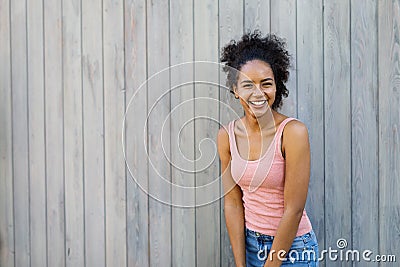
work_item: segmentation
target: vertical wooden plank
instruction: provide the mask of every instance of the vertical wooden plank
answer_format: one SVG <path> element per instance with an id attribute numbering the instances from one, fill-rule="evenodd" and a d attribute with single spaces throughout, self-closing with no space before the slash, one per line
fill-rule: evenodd
<path id="1" fill-rule="evenodd" d="M 310 219 L 318 240 L 320 250 L 324 249 L 325 232 L 324 209 L 324 163 L 322 155 L 324 154 L 324 115 L 323 74 L 323 7 L 321 0 L 315 0 L 311 1 L 297 1 L 297 69 L 298 91 L 298 118 L 308 126 L 311 151 L 311 171 L 308 196 L 306 207 L 307 213 Z"/>
<path id="2" fill-rule="evenodd" d="M 44 77 L 44 58 L 43 27 L 43 0 L 36 0 L 34 1 L 27 1 L 27 30 L 28 82 L 29 134 L 29 148 L 30 204 L 31 262 L 31 266 L 46 266 L 47 256 L 46 230 L 46 181 L 45 140 Z"/>
<path id="3" fill-rule="evenodd" d="M 27 47 L 26 24 L 26 3 L 23 1 L 11 1 L 11 55 L 12 108 L 12 124 L 13 145 L 12 143 L 13 154 L 14 212 L 15 266 L 29 266 L 30 262 L 30 242 L 29 207 L 29 155 L 28 124 L 28 110 L 27 105 L 28 101 L 27 86 Z"/>
<path id="4" fill-rule="evenodd" d="M 220 266 L 220 204 L 219 198 L 220 190 L 218 184 L 218 166 L 217 159 L 213 158 L 216 152 L 214 147 L 206 139 L 214 140 L 220 126 L 212 120 L 218 117 L 218 87 L 210 83 L 218 83 L 218 65 L 211 63 L 207 64 L 203 63 L 199 63 L 195 65 L 194 77 L 196 81 L 206 81 L 206 83 L 196 83 L 194 94 L 195 98 L 203 97 L 203 99 L 196 99 L 194 104 L 195 110 L 195 133 L 195 160 L 196 216 L 196 263 L 198 267 L 205 266 Z M 195 61 L 205 61 L 218 62 L 218 1 L 195 1 L 194 6 L 194 33 Z"/>
<path id="5" fill-rule="evenodd" d="M 345 238 L 350 245 L 352 241 L 351 238 L 351 128 L 350 93 L 350 44 L 349 40 L 350 36 L 349 11 L 350 6 L 348 1 L 338 2 L 325 1 L 324 26 L 324 92 L 325 158 L 325 229 L 326 227 L 325 247 L 335 247 L 336 243 L 339 238 Z M 350 266 L 350 263 L 343 263 L 339 261 L 331 261 L 326 265 L 333 266 Z"/>
<path id="6" fill-rule="evenodd" d="M 219 53 L 221 50 L 231 39 L 239 40 L 243 34 L 243 15 L 244 13 L 242 1 L 237 0 L 233 2 L 225 0 L 220 0 L 218 9 L 219 11 Z M 243 116 L 243 110 L 238 99 L 235 99 L 233 95 L 229 92 L 229 88 L 226 88 L 226 75 L 224 72 L 220 78 L 220 83 L 219 98 L 220 102 L 219 109 L 219 120 L 220 124 L 227 125 L 228 122 Z M 234 259 L 225 222 L 223 206 L 223 199 L 221 199 L 221 211 L 220 215 L 221 219 L 221 266 L 235 266 Z M 213 138 L 217 138 L 215 134 Z M 220 188 L 222 194 L 222 188 Z M 220 169 L 218 171 L 220 174 Z"/>
<path id="7" fill-rule="evenodd" d="M 13 191 L 13 167 L 12 163 L 13 158 L 12 153 L 12 103 L 11 80 L 11 53 L 10 40 L 11 36 L 10 13 L 10 2 L 7 0 L 0 0 L 0 63 L 0 90 L 0 123 L 0 149 L 0 266 L 9 267 L 14 267 L 14 234 Z"/>
<path id="8" fill-rule="evenodd" d="M 105 115 L 104 119 L 105 127 L 105 187 L 106 197 L 105 201 L 106 209 L 106 266 L 119 266 L 123 267 L 127 265 L 126 256 L 126 197 L 125 184 L 126 180 L 124 160 L 121 147 L 122 125 L 122 119 L 125 109 L 124 80 L 124 35 L 123 4 L 123 0 L 103 0 L 103 10 L 104 26 L 103 30 L 104 38 L 104 103 Z"/>
<path id="9" fill-rule="evenodd" d="M 397 254 L 397 261 L 399 260 L 400 242 L 398 237 L 400 216 L 399 208 L 400 198 L 398 193 L 400 189 L 400 182 L 398 178 L 400 174 L 400 109 L 399 111 L 400 101 L 399 94 L 400 86 L 400 0 L 394 1 L 379 1 L 378 15 L 379 21 L 378 27 L 379 53 L 379 124 L 379 220 L 379 250 L 380 254 Z M 386 263 L 381 266 L 395 266 L 399 263 Z"/>
<path id="10" fill-rule="evenodd" d="M 296 67 L 297 59 L 296 24 L 296 18 L 297 14 L 296 9 L 296 1 L 290 0 L 271 0 L 271 32 L 276 34 L 287 42 L 287 47 L 288 51 L 291 56 L 291 66 L 289 79 L 286 85 L 289 92 L 289 96 L 283 99 L 283 104 L 280 112 L 291 117 L 297 117 L 297 80 Z"/>
<path id="11" fill-rule="evenodd" d="M 181 0 L 170 2 L 170 46 L 171 68 L 170 72 L 171 78 L 171 105 L 172 109 L 170 114 L 171 134 L 172 187 L 172 266 L 196 266 L 196 235 L 195 222 L 194 163 L 194 99 L 194 88 L 192 83 L 194 76 L 193 72 L 194 64 L 192 63 L 194 54 L 193 47 L 193 23 L 194 19 L 193 14 L 193 1 Z"/>
<path id="12" fill-rule="evenodd" d="M 353 249 L 357 249 L 363 251 L 367 249 L 373 251 L 378 252 L 379 229 L 378 220 L 379 212 L 377 208 L 372 207 L 379 207 L 378 200 L 379 196 L 378 173 L 378 124 L 377 120 L 378 114 L 378 103 L 377 80 L 378 76 L 377 59 L 377 6 L 376 1 L 370 1 L 352 0 L 351 5 L 351 79 L 352 146 L 352 230 L 352 241 Z M 365 262 L 355 262 L 352 266 L 365 266 Z M 368 265 L 375 266 L 379 264 L 375 262 Z"/>
<path id="13" fill-rule="evenodd" d="M 129 169 L 127 173 L 127 246 L 128 266 L 132 267 L 141 266 L 149 266 L 148 205 L 148 158 L 146 153 L 147 139 L 147 130 L 145 126 L 146 116 L 138 116 L 137 114 L 147 114 L 147 86 L 140 87 L 141 84 L 146 81 L 147 70 L 146 10 L 146 1 L 138 0 L 125 0 L 125 72 L 126 94 L 126 103 L 127 111 L 125 120 L 126 162 Z"/>
<path id="14" fill-rule="evenodd" d="M 245 2 L 244 13 L 244 28 L 246 32 L 251 31 L 255 31 L 253 30 L 258 29 L 264 34 L 269 33 L 271 25 L 270 26 L 271 16 L 270 7 L 271 3 L 270 0 L 242 0 Z"/>
<path id="15" fill-rule="evenodd" d="M 170 156 L 170 123 L 163 124 L 170 112 L 171 105 L 169 88 L 170 84 L 169 71 L 158 72 L 169 66 L 170 62 L 169 57 L 169 1 L 165 0 L 159 1 L 155 1 L 147 0 L 147 42 L 148 76 L 156 75 L 148 83 L 148 155 L 150 164 L 149 167 L 149 192 L 152 197 L 149 200 L 149 220 L 150 266 L 154 266 L 167 265 L 171 264 L 171 207 L 166 204 L 171 202 L 171 169 L 168 160 Z"/>
<path id="16" fill-rule="evenodd" d="M 103 40 L 102 29 L 103 21 L 101 0 L 92 0 L 90 1 L 82 1 L 82 41 L 83 67 L 83 103 L 84 145 L 84 175 L 85 229 L 85 265 L 90 266 L 105 266 L 105 239 L 104 196 L 104 113 L 103 106 L 104 102 L 103 95 Z"/>
<path id="17" fill-rule="evenodd" d="M 64 192 L 63 135 L 63 99 L 62 76 L 62 9 L 61 2 L 46 0 L 44 3 L 44 26 L 45 88 L 45 121 L 46 127 L 45 131 L 46 141 L 46 183 L 47 197 L 46 201 L 47 205 L 47 240 L 48 248 L 47 261 L 48 266 L 65 266 L 65 244 L 64 240 L 65 232 L 64 199 Z"/>
<path id="18" fill-rule="evenodd" d="M 70 267 L 77 266 L 84 266 L 84 256 L 85 252 L 84 244 L 85 240 L 84 227 L 83 168 L 84 164 L 83 159 L 83 137 L 82 104 L 82 59 L 81 40 L 81 0 L 63 0 L 63 64 L 64 130 L 64 162 L 65 166 L 64 170 L 65 180 L 65 218 L 66 266 Z"/>

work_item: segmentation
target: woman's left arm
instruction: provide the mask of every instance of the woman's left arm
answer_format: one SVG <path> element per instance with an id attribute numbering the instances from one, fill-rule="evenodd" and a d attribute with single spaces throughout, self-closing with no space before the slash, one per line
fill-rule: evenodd
<path id="1" fill-rule="evenodd" d="M 284 213 L 278 227 L 272 246 L 271 251 L 264 266 L 269 267 L 281 266 L 282 260 L 285 256 L 281 251 L 288 252 L 296 235 L 306 202 L 307 196 L 310 173 L 310 148 L 307 128 L 301 121 L 291 121 L 286 126 L 283 134 L 282 147 L 285 157 L 285 173 L 284 196 Z"/>

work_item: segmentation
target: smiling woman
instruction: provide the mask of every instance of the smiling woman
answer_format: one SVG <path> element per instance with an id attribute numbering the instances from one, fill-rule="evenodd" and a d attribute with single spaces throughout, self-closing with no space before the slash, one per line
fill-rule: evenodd
<path id="1" fill-rule="evenodd" d="M 235 260 L 237 266 L 279 266 L 283 265 L 298 266 L 318 266 L 318 244 L 310 221 L 304 208 L 307 196 L 310 171 L 310 150 L 307 129 L 303 123 L 294 118 L 290 118 L 276 111 L 282 104 L 282 98 L 289 94 L 285 84 L 289 76 L 290 59 L 284 42 L 275 35 L 261 36 L 260 32 L 256 31 L 245 35 L 237 42 L 233 40 L 223 48 L 221 60 L 225 65 L 224 69 L 227 73 L 227 84 L 237 99 L 239 99 L 245 114 L 242 118 L 232 121 L 218 131 L 218 150 L 221 162 L 222 178 L 225 195 L 224 200 L 224 208 L 226 223 Z"/>
<path id="2" fill-rule="evenodd" d="M 276 89 L 273 72 L 268 63 L 261 60 L 254 59 L 246 63 L 240 70 L 238 77 L 237 85 L 233 85 L 235 97 L 240 99 L 242 105 L 245 109 L 245 111 L 249 112 L 255 116 L 265 114 L 270 105 L 271 107 L 274 102 Z"/>

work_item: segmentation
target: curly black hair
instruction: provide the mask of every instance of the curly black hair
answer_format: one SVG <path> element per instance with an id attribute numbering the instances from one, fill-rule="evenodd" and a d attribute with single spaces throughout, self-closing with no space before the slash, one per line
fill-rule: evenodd
<path id="1" fill-rule="evenodd" d="M 286 43 L 280 38 L 273 34 L 268 34 L 264 38 L 259 30 L 254 30 L 254 33 L 249 32 L 243 35 L 239 41 L 231 40 L 222 50 L 220 61 L 226 65 L 222 68 L 227 74 L 227 86 L 233 94 L 233 87 L 237 82 L 237 71 L 241 69 L 247 62 L 256 59 L 264 61 L 270 65 L 274 75 L 276 86 L 276 95 L 275 100 L 272 106 L 272 109 L 276 110 L 282 106 L 282 98 L 287 97 L 289 92 L 285 84 L 288 80 L 289 76 L 290 56 L 286 48 Z"/>

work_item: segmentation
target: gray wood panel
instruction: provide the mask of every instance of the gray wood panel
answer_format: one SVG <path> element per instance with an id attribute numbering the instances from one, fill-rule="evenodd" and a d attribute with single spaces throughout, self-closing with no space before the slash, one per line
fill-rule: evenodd
<path id="1" fill-rule="evenodd" d="M 102 1 L 98 0 L 82 1 L 82 45 L 83 99 L 83 127 L 84 149 L 84 197 L 85 223 L 84 227 L 85 235 L 85 266 L 105 266 L 106 243 L 105 245 L 105 188 L 104 157 L 105 157 L 104 148 L 104 76 L 102 18 L 103 19 Z"/>
<path id="2" fill-rule="evenodd" d="M 322 2 L 318 0 L 311 1 L 297 1 L 297 79 L 298 97 L 297 102 L 298 118 L 308 127 L 311 153 L 311 170 L 308 197 L 306 205 L 306 210 L 311 222 L 318 241 L 320 250 L 324 249 L 325 226 L 324 187 L 324 161 L 322 156 L 324 153 L 324 115 L 323 58 L 323 31 Z M 323 262 L 320 266 L 324 266 Z"/>
<path id="3" fill-rule="evenodd" d="M 400 87 L 400 42 L 399 38 L 400 34 L 400 1 L 380 1 L 378 9 L 379 27 L 378 25 L 379 55 L 379 97 L 379 194 L 379 254 L 395 254 L 397 262 L 399 260 L 400 242 L 398 237 L 400 216 L 399 207 L 400 199 L 399 195 L 400 183 L 398 177 L 400 177 L 400 137 L 399 133 L 400 125 L 400 109 L 399 111 L 400 99 L 399 95 Z M 399 263 L 383 263 L 379 266 L 395 266 Z"/>
<path id="4" fill-rule="evenodd" d="M 169 71 L 161 71 L 169 66 L 170 62 L 169 43 L 170 45 L 169 28 L 169 1 L 163 0 L 161 1 L 147 1 L 147 60 L 148 76 L 154 76 L 148 80 L 148 127 L 149 189 L 150 196 L 149 203 L 149 243 L 150 266 L 170 265 L 172 260 L 171 256 L 172 252 L 171 227 L 171 208 L 168 204 L 171 200 L 171 168 L 169 160 L 171 154 L 170 145 L 170 122 L 166 121 L 169 115 L 171 108 L 171 97 L 169 89 L 170 82 Z"/>
<path id="5" fill-rule="evenodd" d="M 14 203 L 13 198 L 13 152 L 12 127 L 13 123 L 12 110 L 12 95 L 11 88 L 12 84 L 11 73 L 11 45 L 10 40 L 11 36 L 10 13 L 10 4 L 8 0 L 0 0 L 0 63 L 0 90 L 0 125 L 3 125 L 0 128 L 0 266 L 9 267 L 13 267 L 15 262 L 14 245 L 14 216 L 13 207 Z"/>
<path id="6" fill-rule="evenodd" d="M 351 5 L 351 102 L 352 123 L 351 127 L 352 151 L 352 211 L 352 247 L 361 250 L 365 250 L 378 251 L 379 229 L 378 221 L 379 213 L 379 209 L 367 209 L 364 207 L 378 207 L 379 195 L 378 172 L 379 168 L 378 163 L 378 123 L 376 119 L 378 115 L 377 60 L 377 5 L 375 1 L 358 1 L 352 0 Z M 353 266 L 365 266 L 365 262 L 355 262 Z M 378 266 L 378 263 L 371 263 L 370 266 Z"/>
<path id="7" fill-rule="evenodd" d="M 291 93 L 280 112 L 298 118 L 308 126 L 311 145 L 311 177 L 306 208 L 319 242 L 320 250 L 330 247 L 336 250 L 339 237 L 348 240 L 347 249 L 371 250 L 374 254 L 398 254 L 400 243 L 396 237 L 399 231 L 399 153 L 400 1 L 356 0 L 349 1 L 227 0 L 212 1 L 94 0 L 51 1 L 47 0 L 18 1 L 0 0 L 0 213 L 0 266 L 235 266 L 225 224 L 219 177 L 220 171 L 215 143 L 219 126 L 243 115 L 241 105 L 225 87 L 225 75 L 212 63 L 188 64 L 155 74 L 168 66 L 194 60 L 219 61 L 220 49 L 231 40 L 240 38 L 244 31 L 260 29 L 263 34 L 273 32 L 286 39 L 293 63 L 288 89 Z M 356 262 L 325 259 L 320 266 L 364 266 L 364 261 Z M 368 263 L 372 266 L 395 266 L 395 263 Z M 205 83 L 190 84 L 194 79 Z"/>
<path id="8" fill-rule="evenodd" d="M 348 244 L 352 243 L 351 236 L 351 118 L 350 85 L 350 23 L 349 2 L 326 2 L 324 7 L 325 11 L 324 16 L 324 120 L 325 154 L 325 247 L 331 247 L 336 249 L 336 243 L 339 238 L 343 238 L 347 240 Z M 327 265 L 332 266 L 351 266 L 351 262 L 327 261 Z"/>
<path id="9" fill-rule="evenodd" d="M 127 198 L 126 224 L 127 230 L 127 262 L 129 267 L 144 266 L 149 266 L 149 239 L 148 230 L 149 226 L 148 213 L 148 158 L 146 153 L 147 133 L 147 129 L 145 126 L 146 116 L 138 116 L 137 114 L 147 114 L 147 86 L 139 87 L 146 79 L 147 74 L 146 37 L 146 1 L 136 0 L 125 1 L 124 15 L 125 19 L 125 80 L 126 100 L 125 141 L 127 172 L 126 184 Z"/>
<path id="10" fill-rule="evenodd" d="M 43 116 L 45 107 L 44 86 L 44 62 L 43 39 L 44 34 L 43 29 L 43 1 L 27 1 L 27 33 L 28 83 L 28 100 L 29 118 L 28 122 L 29 134 L 29 145 L 30 209 L 30 236 L 31 258 L 30 262 L 31 266 L 46 266 L 47 262 L 47 251 L 46 228 L 46 168 L 45 135 L 45 117 Z"/>
<path id="11" fill-rule="evenodd" d="M 191 63 L 194 59 L 194 17 L 193 1 L 180 0 L 170 2 L 170 33 L 171 43 L 170 50 L 171 68 L 170 72 L 171 82 L 170 88 L 171 92 L 171 111 L 169 117 L 171 128 L 171 150 L 172 196 L 172 266 L 196 266 L 196 244 L 195 201 L 195 194 L 194 187 L 195 183 L 194 154 L 195 143 L 194 126 L 194 86 L 193 82 L 195 65 Z"/>
<path id="12" fill-rule="evenodd" d="M 12 124 L 13 174 L 14 220 L 14 240 L 15 266 L 25 266 L 29 265 L 30 259 L 30 236 L 29 203 L 29 162 L 28 115 L 27 66 L 27 60 L 26 11 L 26 3 L 21 1 L 11 1 L 10 20 L 11 18 L 11 63 L 12 103 Z"/>
<path id="13" fill-rule="evenodd" d="M 288 51 L 291 57 L 291 65 L 289 79 L 286 84 L 289 94 L 287 98 L 283 98 L 283 104 L 280 112 L 290 117 L 297 117 L 297 75 L 296 71 L 297 65 L 297 52 L 296 25 L 297 11 L 296 6 L 297 1 L 287 0 L 271 0 L 271 5 L 270 9 L 271 15 L 271 32 L 282 38 L 286 41 Z"/>
<path id="14" fill-rule="evenodd" d="M 234 38 L 236 40 L 241 37 L 244 31 L 243 18 L 245 14 L 241 1 L 234 1 L 236 2 L 222 0 L 224 1 L 219 1 L 219 51 Z M 239 118 L 243 116 L 243 110 L 239 100 L 234 98 L 233 94 L 229 93 L 230 89 L 226 87 L 226 74 L 222 72 L 220 79 L 220 89 L 219 98 L 220 102 L 219 109 L 219 121 L 221 125 L 226 125 L 231 121 Z M 234 259 L 225 222 L 223 198 L 221 200 L 221 266 L 235 266 Z M 223 190 L 221 185 L 221 192 Z"/>
<path id="15" fill-rule="evenodd" d="M 271 11 L 270 13 L 271 1 L 269 0 L 244 0 L 245 5 L 244 6 L 244 28 L 245 32 L 252 31 L 255 29 L 259 29 L 263 34 L 269 33 L 271 29 Z"/>
<path id="16" fill-rule="evenodd" d="M 64 193 L 64 169 L 63 116 L 63 112 L 62 61 L 62 11 L 61 2 L 46 0 L 44 3 L 44 67 L 45 77 L 44 81 L 45 87 L 45 118 L 46 166 L 46 187 L 47 227 L 47 248 L 49 253 L 47 253 L 47 262 L 48 266 L 65 266 L 65 247 L 64 236 L 65 232 Z"/>
<path id="17" fill-rule="evenodd" d="M 80 0 L 65 0 L 62 2 L 63 22 L 63 73 L 64 123 L 64 159 L 65 191 L 65 239 L 66 267 L 85 266 L 84 202 L 84 167 L 83 144 L 83 104 L 82 73 L 81 20 L 82 14 Z"/>
<path id="18" fill-rule="evenodd" d="M 218 87 L 214 85 L 218 83 L 218 65 L 212 63 L 206 64 L 198 63 L 195 67 L 194 77 L 196 81 L 205 81 L 205 83 L 196 83 L 194 93 L 195 101 L 194 105 L 195 119 L 195 166 L 196 206 L 196 266 L 220 266 L 220 211 L 218 177 L 218 160 L 214 156 L 216 153 L 216 148 L 213 143 L 219 127 L 214 119 L 218 120 Z M 194 8 L 194 55 L 196 61 L 203 61 L 218 62 L 218 13 L 218 1 L 195 1 Z"/>
<path id="19" fill-rule="evenodd" d="M 105 169 L 105 211 L 106 219 L 105 223 L 106 239 L 106 266 L 119 266 L 123 267 L 127 265 L 126 240 L 126 179 L 124 159 L 121 146 L 122 126 L 122 118 L 125 110 L 124 79 L 124 31 L 123 0 L 104 0 L 102 4 L 103 6 L 103 43 L 104 47 L 103 51 L 104 65 L 104 107 Z"/>

